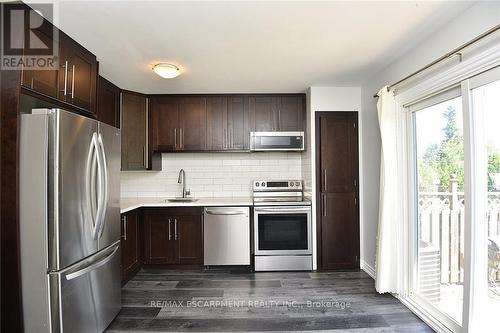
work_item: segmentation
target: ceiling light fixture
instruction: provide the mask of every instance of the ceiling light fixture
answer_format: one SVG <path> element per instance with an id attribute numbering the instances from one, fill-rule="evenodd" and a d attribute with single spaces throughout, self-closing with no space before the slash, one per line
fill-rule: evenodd
<path id="1" fill-rule="evenodd" d="M 158 75 L 164 78 L 165 78 L 169 79 L 174 78 L 180 75 L 180 70 L 177 66 L 167 63 L 161 63 L 154 65 L 152 69 Z"/>

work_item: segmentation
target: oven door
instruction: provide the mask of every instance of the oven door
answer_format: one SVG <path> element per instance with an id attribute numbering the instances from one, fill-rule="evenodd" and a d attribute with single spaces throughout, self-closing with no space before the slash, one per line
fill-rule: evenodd
<path id="1" fill-rule="evenodd" d="M 311 215 L 311 207 L 305 207 L 273 206 L 271 207 L 255 207 L 254 212 L 254 231 L 255 255 L 297 255 L 312 254 Z"/>

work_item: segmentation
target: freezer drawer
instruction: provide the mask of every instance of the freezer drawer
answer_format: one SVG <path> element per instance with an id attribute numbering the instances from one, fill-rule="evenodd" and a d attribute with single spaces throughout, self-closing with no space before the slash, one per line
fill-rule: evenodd
<path id="1" fill-rule="evenodd" d="M 90 333 L 103 332 L 120 310 L 121 306 L 120 263 L 120 245 L 119 241 L 109 247 L 60 272 L 49 273 L 49 280 L 51 296 L 51 312 L 52 332 Z"/>
<path id="2" fill-rule="evenodd" d="M 250 224 L 249 207 L 206 207 L 204 213 L 204 265 L 208 266 L 213 265 L 250 265 Z"/>

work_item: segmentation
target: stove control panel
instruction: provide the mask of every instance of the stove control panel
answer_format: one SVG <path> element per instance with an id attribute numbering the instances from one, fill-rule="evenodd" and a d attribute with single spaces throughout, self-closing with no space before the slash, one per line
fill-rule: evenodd
<path id="1" fill-rule="evenodd" d="M 275 180 L 271 181 L 267 180 L 255 180 L 253 183 L 253 190 L 256 191 L 302 191 L 302 180 Z"/>

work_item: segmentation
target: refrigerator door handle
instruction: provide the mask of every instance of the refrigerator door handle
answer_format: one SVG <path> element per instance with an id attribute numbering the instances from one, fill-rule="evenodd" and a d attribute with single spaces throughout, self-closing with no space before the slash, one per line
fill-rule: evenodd
<path id="1" fill-rule="evenodd" d="M 107 208 L 103 204 L 104 199 L 103 198 L 105 193 L 104 184 L 104 178 L 103 169 L 104 165 L 102 153 L 101 155 L 99 147 L 98 139 L 95 140 L 95 145 L 97 161 L 97 165 L 98 173 L 97 172 L 98 184 L 99 183 L 97 197 L 98 205 L 96 217 L 96 222 L 93 231 L 92 238 L 98 240 L 101 227 L 103 211 Z"/>
<path id="2" fill-rule="evenodd" d="M 95 176 L 96 172 L 97 154 L 97 146 L 96 133 L 93 133 L 90 146 L 87 160 L 86 173 L 86 185 L 85 189 L 88 202 L 87 207 L 91 219 L 92 225 L 92 235 L 95 234 L 98 221 L 99 204 L 98 200 L 95 186 L 96 182 Z M 96 207 L 96 203 L 97 205 L 97 210 Z"/>
<path id="3" fill-rule="evenodd" d="M 97 238 L 100 238 L 102 234 L 104 228 L 106 212 L 108 204 L 108 194 L 109 190 L 108 183 L 108 171 L 106 159 L 106 155 L 103 142 L 102 136 L 99 132 L 97 141 L 99 149 L 97 150 L 101 153 L 102 167 L 100 170 L 102 176 L 101 181 L 102 179 L 102 196 L 101 200 L 102 204 L 101 216 L 99 217 Z"/>
<path id="4" fill-rule="evenodd" d="M 119 248 L 119 245 L 116 245 L 115 249 L 108 255 L 102 259 L 92 264 L 74 272 L 65 275 L 66 280 L 71 280 L 81 276 L 94 270 L 101 266 L 102 266 L 109 262 L 117 252 Z"/>

